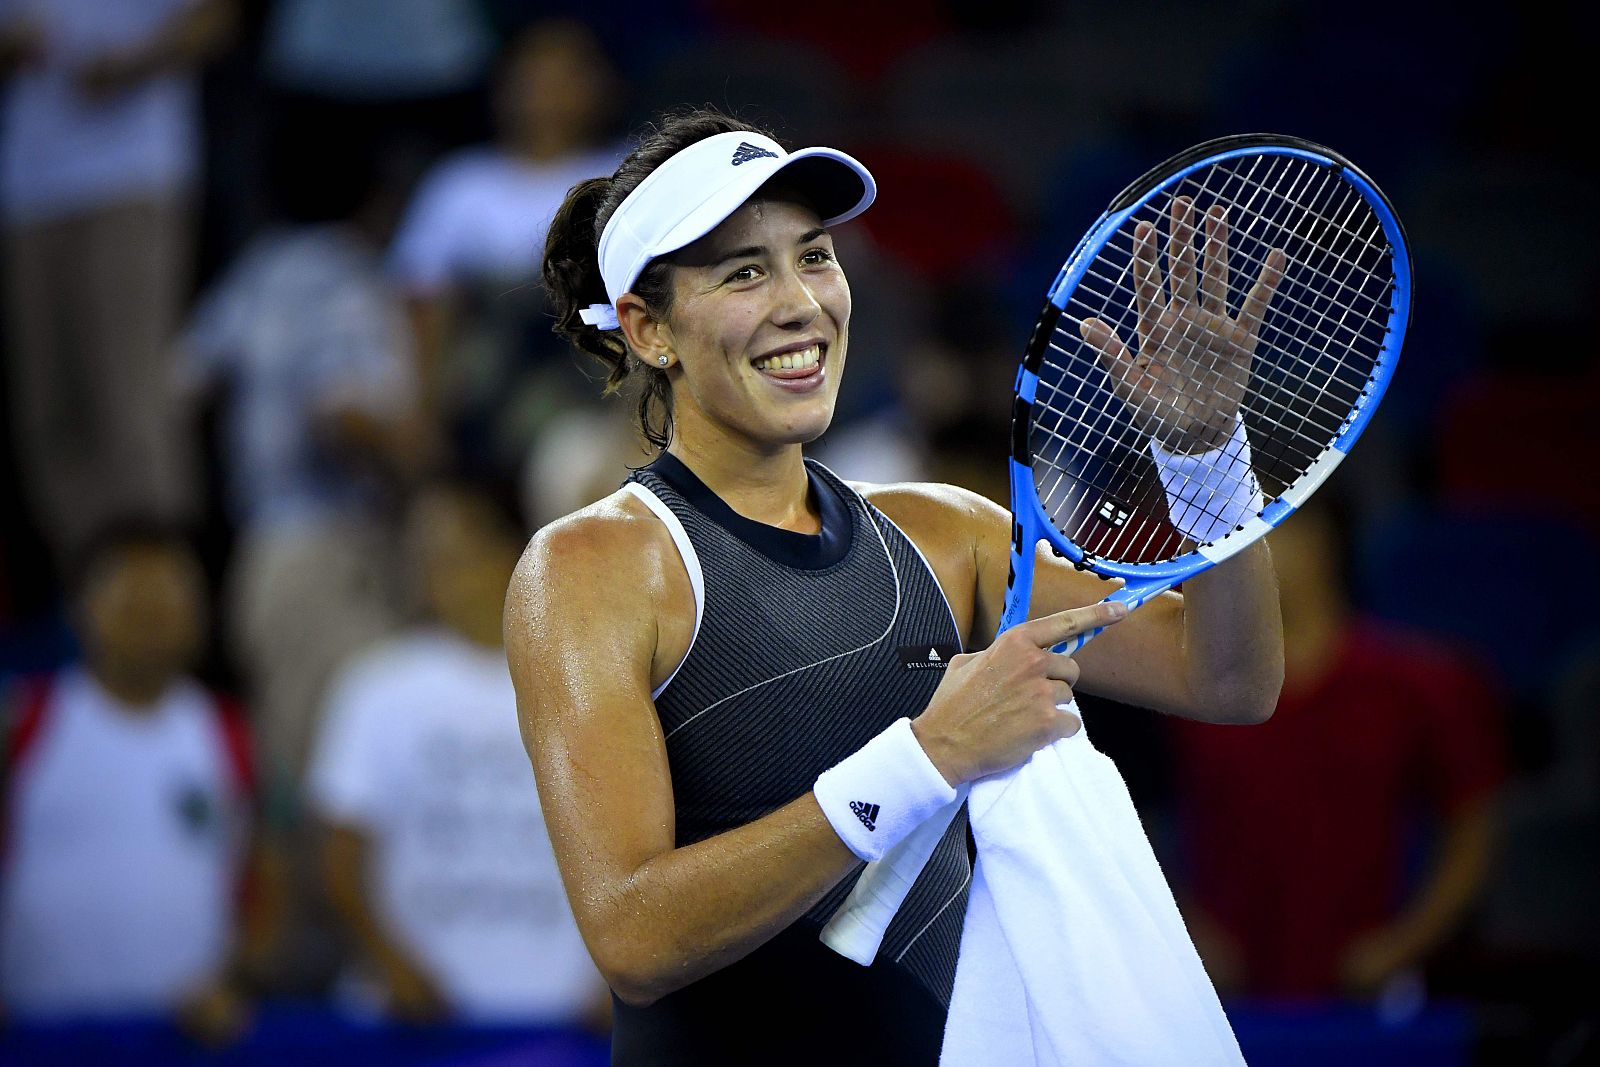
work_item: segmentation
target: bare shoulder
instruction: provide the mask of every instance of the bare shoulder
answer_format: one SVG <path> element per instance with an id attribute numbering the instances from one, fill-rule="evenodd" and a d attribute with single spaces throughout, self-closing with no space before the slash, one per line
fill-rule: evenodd
<path id="1" fill-rule="evenodd" d="M 913 527 L 975 536 L 998 523 L 1002 532 L 1006 525 L 1006 512 L 999 505 L 975 492 L 955 485 L 926 482 L 904 482 L 883 484 L 850 483 L 852 487 L 903 528 Z"/>
<path id="2" fill-rule="evenodd" d="M 520 628 L 537 624 L 544 617 L 553 613 L 567 622 L 592 616 L 639 615 L 640 595 L 658 587 L 668 555 L 675 552 L 669 533 L 647 506 L 631 493 L 620 490 L 601 500 L 542 527 L 526 546 L 509 585 L 506 608 L 508 642 L 515 639 Z"/>
<path id="3" fill-rule="evenodd" d="M 601 500 L 546 524 L 533 536 L 524 552 L 520 569 L 531 566 L 568 565 L 582 567 L 590 560 L 601 559 L 611 553 L 649 550 L 657 541 L 670 540 L 660 522 L 645 504 L 630 492 L 620 489 Z"/>

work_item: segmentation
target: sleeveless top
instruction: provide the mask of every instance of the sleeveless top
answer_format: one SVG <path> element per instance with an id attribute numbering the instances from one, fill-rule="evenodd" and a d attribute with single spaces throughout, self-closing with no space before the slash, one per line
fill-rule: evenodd
<path id="1" fill-rule="evenodd" d="M 817 774 L 854 752 L 899 717 L 915 717 L 927 705 L 961 639 L 949 606 L 921 553 L 891 521 L 820 464 L 806 461 L 811 490 L 823 518 L 819 536 L 784 531 L 739 516 L 675 457 L 665 454 L 630 478 L 627 487 L 669 527 L 695 590 L 696 625 L 690 651 L 654 696 L 670 762 L 680 848 L 757 819 L 809 792 Z M 615 1002 L 613 1064 L 814 1063 L 935 1064 L 952 986 L 970 875 L 966 814 L 963 808 L 896 915 L 873 967 L 863 968 L 822 945 L 818 934 L 859 878 L 859 866 L 799 920 L 741 960 L 643 1008 Z"/>

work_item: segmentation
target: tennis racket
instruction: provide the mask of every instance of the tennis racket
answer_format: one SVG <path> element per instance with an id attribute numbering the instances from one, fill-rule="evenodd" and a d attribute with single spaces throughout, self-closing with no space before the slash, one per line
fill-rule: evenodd
<path id="1" fill-rule="evenodd" d="M 1284 521 L 1327 479 L 1365 429 L 1395 369 L 1410 317 L 1411 264 L 1405 234 L 1388 198 L 1342 155 L 1302 139 L 1249 134 L 1205 142 L 1155 167 L 1121 192 L 1070 254 L 1050 290 L 1016 377 L 1009 466 L 1013 523 L 1008 588 L 1000 632 L 1026 620 L 1040 541 L 1081 569 L 1125 583 L 1108 597 L 1131 609 L 1243 550 Z M 823 934 L 824 942 L 858 962 L 871 963 L 886 928 L 966 794 L 866 870 Z M 1254 502 L 1240 509 L 1241 470 L 1260 486 Z M 1055 648 L 1073 653 L 1100 631 L 1092 630 Z M 1158 468 L 1153 442 L 1179 462 Z"/>

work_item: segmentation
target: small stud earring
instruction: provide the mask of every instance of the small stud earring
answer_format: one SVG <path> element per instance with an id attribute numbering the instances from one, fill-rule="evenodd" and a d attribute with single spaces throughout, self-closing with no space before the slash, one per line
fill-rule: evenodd
<path id="1" fill-rule="evenodd" d="M 657 357 L 657 364 L 664 368 L 669 364 L 669 357 L 665 355 L 661 355 Z"/>

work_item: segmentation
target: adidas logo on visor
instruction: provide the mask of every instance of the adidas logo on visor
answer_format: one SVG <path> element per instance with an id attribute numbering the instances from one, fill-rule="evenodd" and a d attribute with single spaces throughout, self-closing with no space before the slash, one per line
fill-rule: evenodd
<path id="1" fill-rule="evenodd" d="M 777 153 L 742 141 L 735 151 L 731 160 L 732 166 L 737 166 L 754 159 L 765 157 L 778 158 Z"/>

